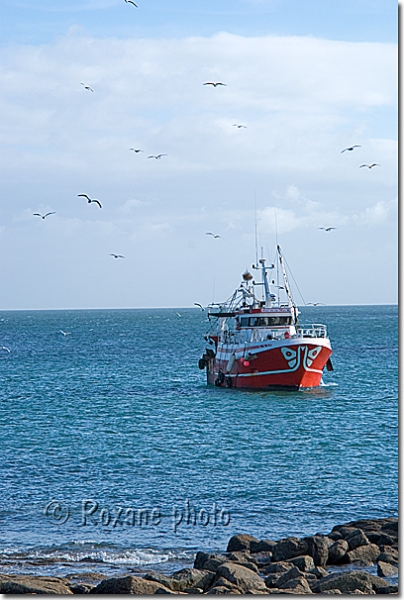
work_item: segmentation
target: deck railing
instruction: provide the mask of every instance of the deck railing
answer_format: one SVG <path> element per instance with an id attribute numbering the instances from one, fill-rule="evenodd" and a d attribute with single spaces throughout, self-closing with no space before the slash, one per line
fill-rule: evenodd
<path id="1" fill-rule="evenodd" d="M 276 341 L 285 339 L 285 333 L 289 333 L 289 329 L 285 330 L 284 328 L 280 329 L 262 328 L 258 327 L 256 328 L 251 328 L 234 331 L 230 330 L 221 332 L 219 336 L 219 341 L 224 344 L 254 343 L 274 340 Z M 295 326 L 295 333 L 289 334 L 290 339 L 315 338 L 327 338 L 327 329 L 325 325 L 319 324 L 312 324 L 310 325 L 299 325 Z"/>

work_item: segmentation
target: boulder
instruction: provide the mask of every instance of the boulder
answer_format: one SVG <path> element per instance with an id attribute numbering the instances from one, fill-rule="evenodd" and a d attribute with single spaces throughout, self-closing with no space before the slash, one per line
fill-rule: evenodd
<path id="1" fill-rule="evenodd" d="M 284 585 L 279 585 L 279 589 L 287 589 L 291 594 L 300 593 L 309 594 L 313 593 L 306 579 L 302 576 L 288 580 Z"/>
<path id="2" fill-rule="evenodd" d="M 257 589 L 264 588 L 265 584 L 259 575 L 250 569 L 241 565 L 231 562 L 227 562 L 219 566 L 217 570 L 217 574 L 219 577 L 223 577 L 236 586 L 241 589 L 243 593 L 250 589 Z"/>
<path id="3" fill-rule="evenodd" d="M 327 575 L 328 574 L 327 570 L 322 567 L 318 566 L 313 569 L 311 569 L 309 573 L 312 574 L 314 574 L 317 579 L 319 579 Z"/>
<path id="4" fill-rule="evenodd" d="M 235 586 L 230 587 L 220 586 L 215 586 L 210 589 L 206 594 L 207 595 L 213 595 L 232 594 L 236 594 L 240 595 L 244 592 L 242 592 Z"/>
<path id="5" fill-rule="evenodd" d="M 47 594 L 60 595 L 73 594 L 70 583 L 67 579 L 54 577 L 38 576 L 30 576 L 26 575 L 20 576 L 8 576 L 0 575 L 0 594 Z"/>
<path id="6" fill-rule="evenodd" d="M 341 538 L 333 543 L 328 549 L 328 564 L 338 564 L 344 560 L 349 549 L 349 545 L 347 541 Z"/>
<path id="7" fill-rule="evenodd" d="M 228 559 L 226 555 L 222 554 L 216 554 L 201 552 L 201 551 L 196 554 L 196 557 L 194 563 L 194 568 L 202 570 L 216 571 L 219 565 L 227 561 Z"/>
<path id="8" fill-rule="evenodd" d="M 261 569 L 266 566 L 272 563 L 272 552 L 266 551 L 260 551 L 262 552 L 254 553 L 253 557 L 259 569 L 260 568 Z"/>
<path id="9" fill-rule="evenodd" d="M 343 594 L 352 593 L 356 590 L 370 594 L 375 592 L 378 593 L 378 589 L 386 585 L 385 581 L 381 578 L 362 571 L 350 571 L 352 572 L 337 573 L 333 573 L 322 578 L 312 585 L 312 591 L 316 593 L 322 593 L 327 590 L 335 589 L 339 589 Z"/>
<path id="10" fill-rule="evenodd" d="M 258 573 L 258 567 L 255 559 L 249 552 L 243 551 L 239 551 L 237 552 L 232 552 L 228 554 L 227 559 L 229 561 L 235 562 L 244 566 Z"/>
<path id="11" fill-rule="evenodd" d="M 378 556 L 377 561 L 381 561 L 390 563 L 396 566 L 398 566 L 398 549 L 391 548 L 389 547 L 385 547 L 383 552 Z"/>
<path id="12" fill-rule="evenodd" d="M 350 550 L 353 550 L 361 546 L 369 544 L 369 539 L 363 531 L 359 529 L 355 529 L 344 538 L 348 542 Z"/>
<path id="13" fill-rule="evenodd" d="M 326 536 L 316 535 L 302 539 L 302 543 L 307 549 L 305 553 L 312 557 L 316 566 L 324 566 L 327 564 L 328 556 L 328 550 L 330 543 L 329 539 Z"/>
<path id="14" fill-rule="evenodd" d="M 301 555 L 303 556 L 298 556 L 294 558 L 288 559 L 284 562 L 290 563 L 293 565 L 297 566 L 302 572 L 306 572 L 310 571 L 315 568 L 315 566 L 314 561 L 312 557 L 308 555 Z"/>
<path id="15" fill-rule="evenodd" d="M 276 542 L 271 540 L 261 540 L 257 541 L 257 542 L 253 540 L 250 544 L 250 552 L 252 553 L 265 552 L 272 552 L 273 547 L 276 545 Z"/>
<path id="16" fill-rule="evenodd" d="M 174 591 L 158 582 L 148 580 L 134 576 L 125 576 L 116 578 L 106 579 L 90 590 L 89 594 L 136 594 L 147 595 L 159 593 L 166 593 L 170 594 Z"/>
<path id="17" fill-rule="evenodd" d="M 285 561 L 278 561 L 280 562 L 275 562 L 270 564 L 265 568 L 264 573 L 265 574 L 279 573 L 281 574 L 287 571 L 291 568 L 291 564 L 289 562 Z"/>
<path id="18" fill-rule="evenodd" d="M 193 568 L 185 568 L 174 573 L 169 577 L 163 575 L 158 573 L 147 574 L 144 578 L 145 580 L 157 582 L 174 591 L 183 591 L 187 588 L 194 587 L 198 587 L 207 590 L 212 584 L 216 575 L 210 571 L 200 570 Z"/>
<path id="19" fill-rule="evenodd" d="M 90 592 L 90 590 L 94 588 L 95 586 L 94 584 L 84 583 L 78 583 L 80 584 L 75 584 L 71 586 L 71 590 L 73 594 L 86 594 Z"/>
<path id="20" fill-rule="evenodd" d="M 292 537 L 287 537 L 289 538 L 282 539 L 277 542 L 272 551 L 273 555 L 273 561 L 276 562 L 281 561 L 298 556 L 305 553 L 301 551 L 301 542 L 298 538 Z"/>
<path id="21" fill-rule="evenodd" d="M 256 538 L 248 534 L 237 534 L 232 537 L 229 541 L 227 548 L 228 553 L 229 552 L 246 550 L 250 550 L 251 543 L 254 542 L 256 543 L 260 541 Z"/>
<path id="22" fill-rule="evenodd" d="M 289 587 L 285 585 L 289 580 L 290 580 L 298 578 L 303 577 L 303 573 L 296 566 L 292 566 L 288 571 L 280 575 L 276 583 L 276 587 L 281 588 Z"/>
<path id="23" fill-rule="evenodd" d="M 377 575 L 381 577 L 389 577 L 394 576 L 398 574 L 398 568 L 390 563 L 382 561 L 377 562 Z"/>
<path id="24" fill-rule="evenodd" d="M 368 566 L 373 565 L 376 561 L 380 554 L 380 550 L 378 546 L 370 543 L 364 546 L 360 546 L 353 550 L 347 552 L 348 561 L 352 563 L 357 563 L 363 566 Z"/>

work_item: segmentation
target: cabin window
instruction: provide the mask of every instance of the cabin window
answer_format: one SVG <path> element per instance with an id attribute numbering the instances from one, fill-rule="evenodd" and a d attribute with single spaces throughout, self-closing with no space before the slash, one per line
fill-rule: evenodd
<path id="1" fill-rule="evenodd" d="M 241 327 L 262 327 L 285 326 L 292 324 L 292 316 L 285 316 L 281 316 L 249 317 L 240 317 L 240 323 Z"/>

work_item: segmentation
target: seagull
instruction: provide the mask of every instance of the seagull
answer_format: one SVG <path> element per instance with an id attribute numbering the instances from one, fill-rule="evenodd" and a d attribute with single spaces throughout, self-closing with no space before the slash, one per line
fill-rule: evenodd
<path id="1" fill-rule="evenodd" d="M 9 353 L 11 353 L 11 351 L 8 347 L 4 346 L 3 346 L 0 348 L 8 352 Z"/>
<path id="2" fill-rule="evenodd" d="M 325 304 L 320 302 L 313 303 L 309 302 L 309 303 L 306 304 L 309 305 L 316 306 L 323 305 Z"/>
<path id="3" fill-rule="evenodd" d="M 201 311 L 204 311 L 205 310 L 203 306 L 199 303 L 195 303 L 193 304 L 199 307 L 200 307 Z"/>
<path id="4" fill-rule="evenodd" d="M 220 85 L 221 86 L 226 86 L 227 84 L 220 82 L 206 82 L 202 85 L 211 85 L 215 87 Z"/>
<path id="5" fill-rule="evenodd" d="M 241 128 L 248 128 L 244 125 L 238 124 L 233 124 L 234 127 Z"/>
<path id="6" fill-rule="evenodd" d="M 180 313 L 176 312 L 177 316 L 180 317 L 182 316 Z"/>
<path id="7" fill-rule="evenodd" d="M 376 163 L 373 163 L 369 165 L 367 164 L 360 165 L 360 168 L 365 167 L 369 167 L 367 168 L 371 169 L 376 166 L 380 166 L 380 165 Z"/>
<path id="8" fill-rule="evenodd" d="M 361 147 L 360 145 L 354 145 L 350 147 L 345 148 L 340 152 L 343 153 L 346 151 L 352 151 L 356 148 Z"/>
<path id="9" fill-rule="evenodd" d="M 123 258 L 121 259 L 125 258 L 124 256 L 119 254 L 111 253 L 110 256 L 112 256 L 116 259 Z"/>
<path id="10" fill-rule="evenodd" d="M 128 3 L 132 4 L 136 7 L 138 8 L 138 5 L 134 2 L 131 0 L 125 0 L 126 3 Z"/>
<path id="11" fill-rule="evenodd" d="M 83 83 L 80 84 L 83 85 L 86 90 L 93 92 L 93 89 L 89 86 Z"/>
<path id="12" fill-rule="evenodd" d="M 216 240 L 216 238 L 220 238 L 223 239 L 220 235 L 212 233 L 213 232 L 207 232 L 206 235 L 208 235 L 213 236 Z"/>
<path id="13" fill-rule="evenodd" d="M 38 216 L 42 218 L 43 219 L 44 219 L 50 215 L 55 214 L 57 213 L 53 212 L 49 212 L 44 215 L 43 215 L 39 213 L 34 213 L 33 216 Z"/>
<path id="14" fill-rule="evenodd" d="M 130 150 L 136 152 L 134 153 L 144 152 L 144 150 L 140 149 L 130 148 Z"/>
<path id="15" fill-rule="evenodd" d="M 102 206 L 100 202 L 96 199 L 91 199 L 88 195 L 84 194 L 78 194 L 78 196 L 85 197 L 87 199 L 88 203 L 94 203 L 98 204 L 99 207 L 102 208 Z"/>
<path id="16" fill-rule="evenodd" d="M 317 229 L 323 230 L 327 232 L 331 231 L 332 230 L 336 229 L 335 227 L 331 227 L 323 228 L 325 227 L 320 227 Z"/>
<path id="17" fill-rule="evenodd" d="M 161 159 L 162 156 L 167 156 L 167 154 L 160 154 L 156 155 L 151 155 L 146 158 L 150 158 Z"/>
<path id="18" fill-rule="evenodd" d="M 62 330 L 60 330 L 60 333 L 62 333 L 64 337 L 71 334 L 71 332 L 66 332 Z"/>

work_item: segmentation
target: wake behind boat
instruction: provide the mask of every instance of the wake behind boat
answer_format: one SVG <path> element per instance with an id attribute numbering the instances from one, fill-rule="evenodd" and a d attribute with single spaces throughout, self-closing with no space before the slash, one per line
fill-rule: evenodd
<path id="1" fill-rule="evenodd" d="M 222 387 L 260 390 L 277 389 L 295 389 L 318 387 L 322 380 L 323 369 L 333 370 L 330 358 L 332 351 L 325 324 L 300 325 L 298 321 L 299 311 L 292 298 L 281 251 L 278 244 L 277 249 L 277 259 L 283 279 L 283 286 L 276 285 L 274 280 L 268 281 L 268 271 L 275 269 L 275 264 L 266 266 L 266 260 L 262 257 L 253 268 L 261 270 L 261 282 L 255 282 L 250 272 L 245 271 L 242 282 L 228 301 L 210 306 L 208 316 L 216 319 L 214 324 L 205 336 L 208 345 L 198 364 L 200 369 L 206 369 L 207 383 Z M 262 286 L 263 290 L 262 299 L 257 298 L 255 286 Z M 281 300 L 281 289 L 286 299 Z M 277 293 L 271 292 L 271 286 L 275 289 Z"/>

